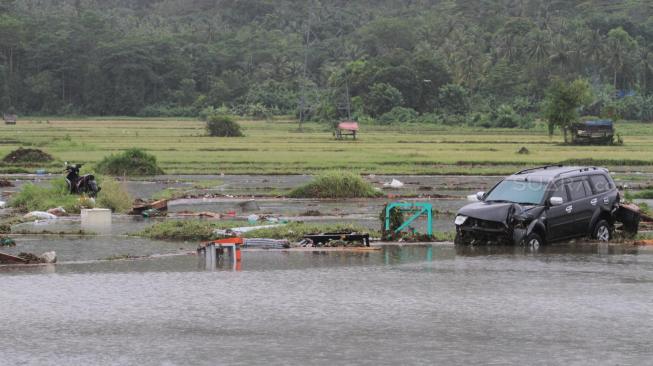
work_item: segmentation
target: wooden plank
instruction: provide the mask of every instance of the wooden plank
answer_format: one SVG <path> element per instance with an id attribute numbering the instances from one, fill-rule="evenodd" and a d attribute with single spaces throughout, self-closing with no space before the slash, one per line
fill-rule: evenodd
<path id="1" fill-rule="evenodd" d="M 8 254 L 0 252 L 0 264 L 25 264 L 29 263 L 25 259 Z"/>

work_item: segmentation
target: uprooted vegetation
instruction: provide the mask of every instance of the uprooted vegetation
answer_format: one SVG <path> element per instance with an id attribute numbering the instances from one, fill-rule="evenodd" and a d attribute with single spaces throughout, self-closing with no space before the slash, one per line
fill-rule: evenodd
<path id="1" fill-rule="evenodd" d="M 135 148 L 126 151 L 120 154 L 111 154 L 100 161 L 96 166 L 97 171 L 103 174 L 115 176 L 151 176 L 165 173 L 157 164 L 156 157 L 148 153 L 141 149 Z"/>
<path id="2" fill-rule="evenodd" d="M 15 165 L 26 165 L 47 163 L 51 162 L 55 160 L 51 155 L 41 150 L 37 149 L 26 149 L 20 148 L 13 151 L 4 157 L 2 161 L 5 163 Z"/>
<path id="3" fill-rule="evenodd" d="M 131 199 L 128 194 L 119 183 L 111 179 L 105 179 L 99 178 L 99 183 L 102 189 L 98 195 L 96 202 L 84 196 L 71 195 L 66 181 L 62 178 L 52 179 L 49 185 L 42 186 L 31 183 L 25 184 L 17 194 L 13 196 L 9 205 L 22 212 L 39 211 L 45 211 L 52 208 L 61 207 L 68 213 L 73 214 L 79 213 L 83 208 L 92 208 L 97 207 L 108 208 L 116 212 L 127 212 L 131 206 Z"/>
<path id="4" fill-rule="evenodd" d="M 236 227 L 252 226 L 246 222 L 240 221 L 217 221 L 195 220 L 179 220 L 177 221 L 168 221 L 157 223 L 136 234 L 136 235 L 159 240 L 174 240 L 193 241 L 210 240 L 215 238 L 213 231 L 217 229 L 226 229 Z M 297 242 L 301 240 L 304 235 L 317 234 L 327 232 L 370 232 L 367 228 L 362 226 L 350 224 L 310 224 L 299 222 L 294 222 L 286 225 L 282 225 L 274 227 L 258 229 L 243 234 L 244 237 L 250 238 L 286 239 L 292 242 Z M 375 236 L 379 233 L 373 232 L 370 236 Z"/>
<path id="5" fill-rule="evenodd" d="M 351 172 L 333 171 L 321 174 L 313 179 L 312 181 L 291 191 L 288 197 L 297 198 L 370 198 L 382 196 L 383 194 L 373 187 L 373 185 L 358 175 Z"/>
<path id="6" fill-rule="evenodd" d="M 196 241 L 205 240 L 210 240 L 213 236 L 213 231 L 217 229 L 226 229 L 234 227 L 246 226 L 248 222 L 242 221 L 211 221 L 190 219 L 188 220 L 170 220 L 156 223 L 140 232 L 135 235 L 153 239 L 162 240 Z"/>

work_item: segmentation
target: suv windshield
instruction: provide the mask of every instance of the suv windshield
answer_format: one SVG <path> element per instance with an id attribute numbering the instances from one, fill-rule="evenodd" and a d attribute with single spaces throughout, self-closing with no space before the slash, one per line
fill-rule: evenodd
<path id="1" fill-rule="evenodd" d="M 504 180 L 497 185 L 485 198 L 484 201 L 489 202 L 497 201 L 518 203 L 523 204 L 540 204 L 545 193 L 547 185 L 546 183 L 538 182 L 532 182 L 509 180 Z"/>

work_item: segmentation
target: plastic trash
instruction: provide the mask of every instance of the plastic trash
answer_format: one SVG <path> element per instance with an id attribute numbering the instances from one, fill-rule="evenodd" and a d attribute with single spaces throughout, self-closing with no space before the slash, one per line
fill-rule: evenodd
<path id="1" fill-rule="evenodd" d="M 0 246 L 5 247 L 12 247 L 16 246 L 16 244 L 14 240 L 10 238 L 6 237 L 2 237 L 1 239 L 0 237 Z"/>
<path id="2" fill-rule="evenodd" d="M 255 214 L 250 214 L 247 219 L 249 224 L 253 224 L 252 225 L 257 223 L 260 217 L 259 216 Z"/>
<path id="3" fill-rule="evenodd" d="M 396 179 L 392 179 L 392 181 L 388 183 L 384 183 L 384 187 L 388 187 L 397 189 L 398 188 L 402 188 L 404 185 L 404 183 Z"/>
<path id="4" fill-rule="evenodd" d="M 39 211 L 32 211 L 25 215 L 24 218 L 50 219 L 57 219 L 57 216 L 53 214 L 47 212 Z"/>
<path id="5" fill-rule="evenodd" d="M 58 216 L 62 216 L 66 214 L 66 212 L 64 208 L 62 207 L 56 207 L 58 208 L 53 208 L 48 210 L 47 213 L 49 213 Z"/>
<path id="6" fill-rule="evenodd" d="M 40 256 L 40 258 L 43 262 L 44 263 L 56 263 L 57 259 L 57 256 L 55 251 L 52 251 L 44 253 Z"/>
<path id="7" fill-rule="evenodd" d="M 6 208 L 6 202 L 4 201 L 0 201 L 0 209 L 2 209 Z"/>

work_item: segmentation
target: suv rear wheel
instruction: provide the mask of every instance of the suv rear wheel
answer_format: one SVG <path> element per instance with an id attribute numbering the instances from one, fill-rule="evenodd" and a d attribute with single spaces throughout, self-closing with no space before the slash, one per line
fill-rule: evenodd
<path id="1" fill-rule="evenodd" d="M 612 235 L 612 229 L 609 223 L 605 220 L 599 220 L 595 226 L 592 233 L 592 239 L 594 239 L 603 242 L 607 242 L 611 239 Z"/>

